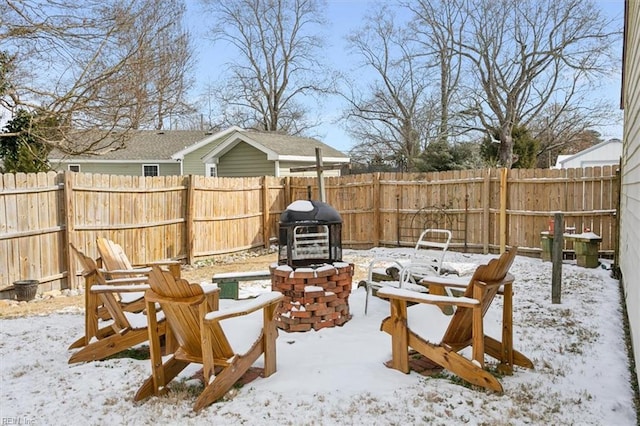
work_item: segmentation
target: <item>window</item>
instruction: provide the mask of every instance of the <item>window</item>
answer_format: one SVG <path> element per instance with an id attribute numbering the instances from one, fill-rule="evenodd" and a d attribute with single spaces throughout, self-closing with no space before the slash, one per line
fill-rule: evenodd
<path id="1" fill-rule="evenodd" d="M 216 164 L 206 164 L 206 176 L 209 177 L 217 177 L 217 168 Z"/>
<path id="2" fill-rule="evenodd" d="M 157 164 L 143 164 L 143 176 L 147 177 L 152 176 L 159 176 L 159 165 Z"/>
<path id="3" fill-rule="evenodd" d="M 72 172 L 80 172 L 80 165 L 78 164 L 69 164 L 68 166 L 68 170 Z"/>

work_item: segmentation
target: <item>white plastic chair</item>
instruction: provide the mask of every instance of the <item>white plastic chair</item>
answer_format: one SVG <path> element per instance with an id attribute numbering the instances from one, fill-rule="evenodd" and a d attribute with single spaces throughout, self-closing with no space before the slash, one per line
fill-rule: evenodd
<path id="1" fill-rule="evenodd" d="M 449 230 L 439 229 L 427 229 L 420 234 L 411 257 L 409 260 L 382 258 L 375 258 L 369 264 L 366 282 L 360 282 L 359 286 L 364 285 L 366 289 L 365 308 L 365 314 L 367 313 L 369 296 L 373 291 L 386 286 L 401 288 L 422 292 L 428 292 L 427 288 L 419 284 L 420 280 L 427 276 L 439 276 L 443 270 L 442 265 L 451 240 L 452 235 Z"/>

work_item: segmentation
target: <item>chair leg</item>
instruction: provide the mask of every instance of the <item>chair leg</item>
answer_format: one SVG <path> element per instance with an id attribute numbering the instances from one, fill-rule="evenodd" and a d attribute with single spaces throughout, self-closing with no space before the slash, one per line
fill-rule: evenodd
<path id="1" fill-rule="evenodd" d="M 368 310 L 368 306 L 369 296 L 371 292 L 371 288 L 369 282 L 366 282 L 365 285 L 365 292 L 366 290 L 365 297 L 365 315 L 366 315 Z"/>
<path id="2" fill-rule="evenodd" d="M 485 335 L 485 348 L 486 354 L 500 361 L 499 370 L 502 374 L 512 374 L 514 364 L 521 367 L 533 369 L 534 367 L 533 362 L 526 356 L 518 351 L 513 349 L 511 350 L 513 357 L 513 364 L 507 364 L 501 357 L 503 353 L 503 343 L 502 343 L 491 337 Z"/>
<path id="3" fill-rule="evenodd" d="M 122 334 L 116 334 L 101 340 L 91 343 L 72 355 L 68 362 L 70 364 L 78 362 L 85 362 L 99 360 L 103 359 L 141 343 L 148 339 L 147 330 L 141 329 L 126 332 Z"/>
<path id="4" fill-rule="evenodd" d="M 159 395 L 166 391 L 165 386 L 191 363 L 185 361 L 177 360 L 173 357 L 160 367 L 162 370 L 163 383 L 158 383 L 158 388 L 154 383 L 154 377 L 153 375 L 147 378 L 143 384 L 135 394 L 134 401 L 139 401 L 151 396 L 152 395 Z"/>
<path id="5" fill-rule="evenodd" d="M 205 389 L 198 398 L 194 406 L 194 411 L 198 411 L 223 397 L 226 393 L 236 382 L 251 366 L 260 356 L 263 352 L 262 341 L 258 340 L 254 345 L 249 352 L 242 356 L 236 355 L 228 366 L 225 367 L 215 378 L 210 384 L 205 383 Z"/>
<path id="6" fill-rule="evenodd" d="M 511 374 L 513 369 L 514 358 L 513 349 L 513 338 L 512 315 L 512 284 L 505 284 L 503 291 L 503 313 L 502 336 L 502 351 L 500 359 L 501 363 L 507 366 L 506 370 Z"/>
<path id="7" fill-rule="evenodd" d="M 109 337 L 115 334 L 115 332 L 111 326 L 105 326 L 107 327 L 100 328 L 95 334 L 96 339 L 101 340 Z M 80 348 L 88 345 L 86 341 L 87 337 L 86 336 L 82 336 L 75 341 L 69 346 L 68 350 Z"/>
<path id="8" fill-rule="evenodd" d="M 391 307 L 391 314 L 390 318 L 392 330 L 390 333 L 392 338 L 392 368 L 396 369 L 404 373 L 409 373 L 409 353 L 407 319 L 407 306 L 406 301 L 395 299 L 391 299 L 390 303 Z"/>
<path id="9" fill-rule="evenodd" d="M 484 368 L 484 355 L 485 351 L 484 346 L 484 339 L 483 316 L 482 306 L 477 306 L 472 309 L 472 358 L 480 368 Z M 477 300 L 484 300 L 484 289 L 477 285 L 473 287 L 473 297 Z"/>
<path id="10" fill-rule="evenodd" d="M 264 377 L 268 377 L 276 372 L 277 367 L 276 356 L 276 340 L 278 336 L 278 331 L 274 321 L 274 319 L 276 308 L 279 304 L 273 304 L 265 307 L 263 310 L 263 333 L 261 337 L 263 342 L 264 356 Z"/>
<path id="11" fill-rule="evenodd" d="M 431 360 L 459 377 L 472 384 L 502 393 L 503 389 L 499 381 L 491 374 L 473 362 L 461 355 L 452 351 L 448 351 L 444 348 L 426 343 L 428 347 L 421 347 L 417 350 Z"/>

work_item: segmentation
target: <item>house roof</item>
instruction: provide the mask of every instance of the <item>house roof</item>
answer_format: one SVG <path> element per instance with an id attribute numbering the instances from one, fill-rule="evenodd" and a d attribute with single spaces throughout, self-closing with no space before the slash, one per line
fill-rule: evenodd
<path id="1" fill-rule="evenodd" d="M 166 131 L 139 130 L 131 132 L 127 137 L 125 147 L 117 149 L 107 147 L 117 136 L 109 136 L 95 150 L 95 154 L 85 154 L 70 156 L 54 149 L 49 156 L 49 160 L 74 160 L 83 159 L 97 161 L 109 161 L 140 160 L 144 161 L 163 160 L 173 160 L 171 155 L 212 135 L 201 131 L 184 131 L 180 130 Z"/>
<path id="2" fill-rule="evenodd" d="M 225 153 L 224 149 L 228 149 L 241 141 L 248 143 L 266 153 L 270 160 L 281 160 L 289 157 L 302 161 L 311 160 L 315 161 L 315 147 L 321 147 L 323 158 L 329 158 L 338 162 L 348 162 L 349 158 L 343 153 L 316 139 L 288 135 L 272 132 L 245 130 L 235 126 L 216 133 L 206 133 L 202 131 L 185 131 L 181 130 L 161 131 L 144 130 L 134 131 L 129 134 L 125 146 L 119 149 L 108 148 L 109 143 L 114 140 L 115 136 L 107 138 L 96 150 L 96 154 L 85 154 L 69 156 L 57 150 L 52 151 L 49 156 L 50 160 L 66 161 L 89 160 L 97 162 L 128 161 L 174 161 L 183 159 L 185 155 L 207 145 L 211 147 L 211 152 Z"/>
<path id="3" fill-rule="evenodd" d="M 238 130 L 227 135 L 219 144 L 212 146 L 212 150 L 203 157 L 203 160 L 208 161 L 214 158 L 219 158 L 239 143 L 244 142 L 265 153 L 268 159 L 274 161 L 287 161 L 315 162 L 316 148 L 321 148 L 322 152 L 322 156 L 325 161 L 340 163 L 349 163 L 349 157 L 332 147 L 316 139 L 311 138 L 287 135 L 274 132 L 270 132 L 247 130 Z"/>
<path id="4" fill-rule="evenodd" d="M 556 164 L 556 168 L 561 168 L 562 164 L 563 164 L 572 160 L 583 156 L 591 152 L 599 149 L 610 144 L 622 144 L 621 140 L 613 138 L 599 143 L 581 151 L 572 155 L 559 155 Z M 615 158 L 611 160 L 616 160 Z"/>

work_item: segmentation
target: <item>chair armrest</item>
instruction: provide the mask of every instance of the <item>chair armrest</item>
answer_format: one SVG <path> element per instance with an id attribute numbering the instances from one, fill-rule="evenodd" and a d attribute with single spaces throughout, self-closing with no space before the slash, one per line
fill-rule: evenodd
<path id="1" fill-rule="evenodd" d="M 468 287 L 471 277 L 448 277 L 434 276 L 430 276 L 422 279 L 421 284 L 429 286 L 428 285 L 432 284 L 447 287 L 460 288 L 464 288 Z"/>
<path id="2" fill-rule="evenodd" d="M 208 313 L 204 318 L 205 322 L 216 322 L 235 317 L 246 315 L 250 313 L 264 308 L 275 303 L 279 303 L 284 297 L 280 292 L 270 292 L 268 293 L 264 293 L 256 298 L 223 310 Z"/>
<path id="3" fill-rule="evenodd" d="M 376 263 L 385 262 L 386 262 L 397 265 L 401 268 L 405 266 L 407 264 L 402 264 L 397 258 L 385 257 L 376 257 L 369 262 L 369 268 L 372 268 Z M 405 260 L 410 261 L 410 258 Z"/>
<path id="4" fill-rule="evenodd" d="M 400 287 L 402 288 L 406 283 L 410 283 L 418 285 L 422 285 L 421 280 L 426 277 L 438 276 L 437 270 L 434 264 L 430 262 L 418 262 L 412 261 L 401 269 L 399 273 Z"/>
<path id="5" fill-rule="evenodd" d="M 143 284 L 136 285 L 94 285 L 90 288 L 92 293 L 122 293 L 139 292 L 143 292 L 149 289 L 149 285 Z"/>
<path id="6" fill-rule="evenodd" d="M 406 266 L 400 262 L 396 258 L 382 257 L 378 257 L 371 260 L 368 265 L 367 282 L 373 282 L 373 276 L 374 272 L 383 266 L 379 264 L 385 263 L 384 268 L 384 275 L 386 275 L 389 268 L 394 267 L 398 269 L 398 273 Z M 395 277 L 389 276 L 393 279 Z"/>
<path id="7" fill-rule="evenodd" d="M 155 261 L 147 262 L 146 261 L 145 266 L 154 266 L 154 265 L 158 266 L 167 265 L 181 265 L 181 262 L 176 260 L 161 260 L 159 261 Z"/>
<path id="8" fill-rule="evenodd" d="M 216 292 L 220 292 L 220 288 L 215 284 L 203 283 L 199 284 L 203 291 L 205 295 Z"/>
<path id="9" fill-rule="evenodd" d="M 132 275 L 130 274 L 148 275 L 151 271 L 151 267 L 143 267 L 145 268 L 123 269 L 112 270 L 104 269 L 103 267 L 102 271 L 107 274 L 114 275 Z"/>
<path id="10" fill-rule="evenodd" d="M 377 293 L 379 297 L 403 300 L 408 302 L 423 303 L 444 307 L 452 305 L 471 308 L 480 306 L 480 302 L 476 299 L 465 297 L 455 297 L 434 295 L 422 293 L 418 293 L 413 291 L 399 288 L 387 287 L 382 287 Z"/>
<path id="11" fill-rule="evenodd" d="M 112 279 L 105 280 L 105 284 L 112 285 L 125 285 L 144 284 L 148 284 L 148 276 L 139 276 L 137 277 L 127 277 Z"/>

